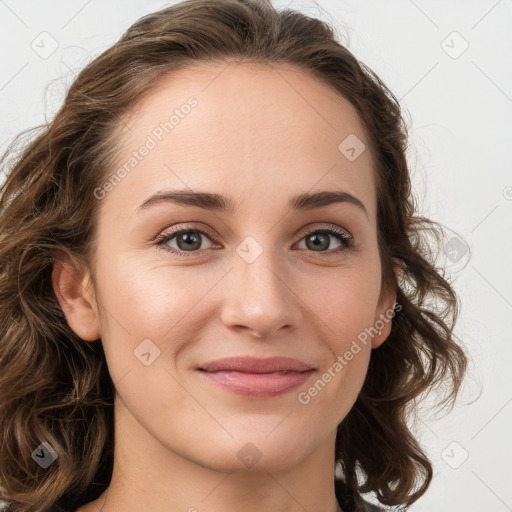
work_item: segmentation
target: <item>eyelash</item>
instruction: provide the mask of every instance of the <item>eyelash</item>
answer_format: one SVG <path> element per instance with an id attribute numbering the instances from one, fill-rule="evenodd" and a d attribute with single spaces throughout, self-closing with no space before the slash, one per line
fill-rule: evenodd
<path id="1" fill-rule="evenodd" d="M 341 242 L 342 246 L 334 250 L 322 251 L 317 252 L 306 249 L 309 253 L 330 255 L 352 249 L 354 244 L 354 239 L 344 231 L 338 228 L 332 227 L 334 228 L 317 228 L 309 231 L 303 234 L 299 242 L 306 237 L 315 233 L 321 233 L 335 236 Z M 164 251 L 181 256 L 189 257 L 190 256 L 197 256 L 201 251 L 183 251 L 166 246 L 167 242 L 181 234 L 193 231 L 207 237 L 213 241 L 213 238 L 209 234 L 202 230 L 190 227 L 177 230 L 170 233 L 164 233 L 158 236 L 154 241 L 154 245 L 161 247 Z"/>

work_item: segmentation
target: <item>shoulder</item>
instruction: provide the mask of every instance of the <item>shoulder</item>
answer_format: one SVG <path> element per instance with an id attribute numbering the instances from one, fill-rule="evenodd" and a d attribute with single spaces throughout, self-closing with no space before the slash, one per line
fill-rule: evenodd
<path id="1" fill-rule="evenodd" d="M 365 500 L 356 492 L 349 489 L 341 479 L 335 479 L 335 491 L 336 497 L 340 505 L 344 512 L 385 512 L 385 509 L 370 503 Z"/>

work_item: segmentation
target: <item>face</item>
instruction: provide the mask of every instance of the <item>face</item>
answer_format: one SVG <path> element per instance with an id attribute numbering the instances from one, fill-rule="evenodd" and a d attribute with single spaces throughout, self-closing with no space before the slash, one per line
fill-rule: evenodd
<path id="1" fill-rule="evenodd" d="M 169 75 L 125 120 L 119 152 L 119 181 L 103 182 L 95 200 L 100 210 L 93 265 L 94 283 L 83 273 L 84 297 L 69 301 L 65 311 L 70 324 L 83 339 L 103 344 L 110 373 L 116 388 L 116 426 L 134 445 L 144 443 L 207 467 L 253 471 L 291 467 L 327 446 L 333 451 L 336 428 L 352 407 L 363 384 L 372 348 L 378 347 L 389 333 L 390 323 L 381 321 L 396 298 L 381 290 L 381 274 L 376 231 L 376 191 L 369 145 L 357 114 L 348 101 L 306 72 L 291 67 L 233 63 L 196 65 Z M 261 358 L 288 357 L 302 363 L 304 367 L 209 367 L 210 362 L 235 357 L 235 364 L 246 364 L 245 357 Z M 154 199 L 155 193 L 185 191 L 223 196 L 192 205 L 193 198 Z M 295 198 L 321 192 L 345 193 L 334 202 L 299 201 Z"/>

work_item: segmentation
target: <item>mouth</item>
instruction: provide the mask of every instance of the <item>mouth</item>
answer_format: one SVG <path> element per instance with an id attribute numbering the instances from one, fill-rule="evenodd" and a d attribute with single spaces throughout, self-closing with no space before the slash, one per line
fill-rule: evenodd
<path id="1" fill-rule="evenodd" d="M 306 363 L 296 359 L 285 357 L 258 358 L 250 356 L 237 356 L 217 360 L 203 364 L 198 369 L 210 372 L 221 371 L 233 371 L 247 373 L 262 373 L 295 372 L 302 372 L 314 369 L 312 365 Z"/>
<path id="2" fill-rule="evenodd" d="M 201 365 L 197 370 L 212 383 L 231 392 L 248 397 L 263 398 L 269 398 L 289 392 L 306 382 L 316 370 L 310 365 L 292 358 L 278 357 L 263 359 L 251 357 L 233 357 L 215 361 Z"/>

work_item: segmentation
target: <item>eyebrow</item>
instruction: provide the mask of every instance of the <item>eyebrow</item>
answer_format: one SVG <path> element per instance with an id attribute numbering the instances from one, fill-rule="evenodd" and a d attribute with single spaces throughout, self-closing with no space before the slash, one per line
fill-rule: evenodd
<path id="1" fill-rule="evenodd" d="M 189 190 L 160 190 L 148 198 L 139 206 L 138 211 L 146 209 L 155 204 L 168 203 L 173 203 L 201 208 L 207 210 L 223 212 L 233 215 L 238 211 L 238 207 L 232 199 L 216 193 L 201 192 Z M 289 207 L 293 210 L 310 210 L 325 207 L 334 204 L 345 203 L 354 205 L 360 210 L 369 218 L 368 212 L 361 200 L 346 192 L 342 191 L 323 191 L 312 193 L 302 193 L 289 199 Z"/>

